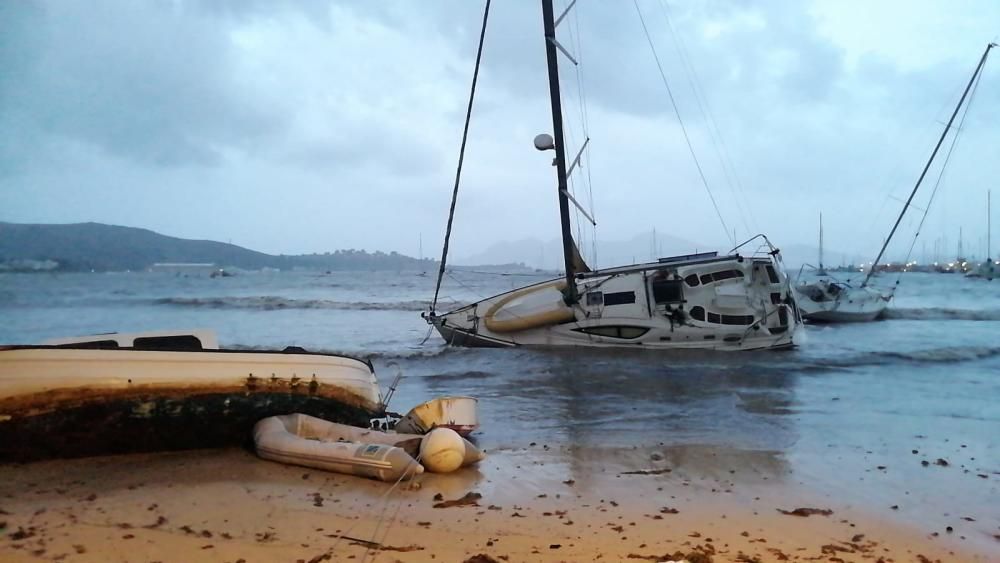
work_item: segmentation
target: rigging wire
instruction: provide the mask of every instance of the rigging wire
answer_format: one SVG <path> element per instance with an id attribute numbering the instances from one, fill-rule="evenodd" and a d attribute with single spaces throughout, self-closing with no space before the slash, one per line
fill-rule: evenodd
<path id="1" fill-rule="evenodd" d="M 906 162 L 900 155 L 911 153 L 925 154 L 931 151 L 934 145 L 934 140 L 920 141 L 931 136 L 937 122 L 934 118 L 922 125 L 917 133 L 910 135 L 903 135 L 904 139 L 918 140 L 910 143 L 908 148 L 900 151 L 896 143 L 897 152 L 895 163 L 881 181 L 876 182 L 876 186 L 882 186 L 885 191 L 877 210 L 861 235 L 861 240 L 870 240 L 874 235 L 874 230 L 882 224 L 880 219 L 886 206 L 890 200 L 899 200 L 892 195 L 896 190 L 896 184 L 905 179 L 902 170 Z M 960 95 L 962 91 L 962 85 L 958 85 L 947 98 L 942 101 L 935 112 L 929 115 L 935 116 L 946 115 L 949 108 Z M 918 119 L 918 114 L 923 113 L 919 109 L 909 114 L 907 121 L 914 121 Z M 869 254 L 867 249 L 864 254 Z"/>
<path id="2" fill-rule="evenodd" d="M 964 129 L 964 124 L 969 111 L 974 102 L 982 76 L 982 72 L 977 77 L 969 96 L 969 100 L 966 106 L 946 155 L 927 204 L 925 208 L 908 251 L 904 260 L 904 266 L 909 263 L 909 260 L 935 197 L 945 175 L 949 161 Z M 892 291 L 899 285 L 902 275 L 902 271 L 900 271 Z"/>
<path id="3" fill-rule="evenodd" d="M 443 277 L 445 272 L 449 245 L 458 193 L 466 145 L 481 61 L 491 0 L 486 0 L 484 9 L 482 26 L 479 41 L 467 111 L 463 132 L 455 180 L 451 202 L 437 281 L 434 296 L 430 310 L 433 314 L 436 307 Z"/>
<path id="4" fill-rule="evenodd" d="M 700 83 L 700 79 L 694 66 L 690 61 L 682 36 L 678 34 L 673 25 L 666 2 L 658 0 L 661 11 L 670 33 L 671 40 L 685 70 L 689 85 L 694 95 L 703 121 L 708 127 L 709 138 L 721 165 L 724 176 L 732 194 L 742 222 L 748 236 L 755 232 L 761 232 L 759 225 L 754 217 L 740 179 L 729 155 L 720 129 L 715 119 L 708 99 Z M 752 229 L 747 221 L 748 211 L 755 228 Z"/>
<path id="5" fill-rule="evenodd" d="M 888 236 L 885 240 L 869 271 L 861 285 L 862 288 L 866 286 L 877 270 L 877 266 L 892 239 L 916 193 L 931 167 L 937 154 L 962 107 L 971 89 L 977 82 L 977 78 L 981 73 L 991 49 L 997 45 L 990 42 L 984 52 L 957 105 L 951 115 L 928 160 L 907 199 L 903 209 L 894 224 Z"/>
<path id="6" fill-rule="evenodd" d="M 387 508 L 391 500 L 386 498 L 379 516 L 376 527 L 369 541 L 361 563 L 365 563 L 368 559 L 369 554 L 375 545 L 383 545 L 387 537 L 391 527 L 394 523 L 398 515 L 400 508 L 403 503 L 403 498 L 399 499 L 392 517 L 386 528 L 381 540 L 376 539 L 383 522 Z M 408 465 L 400 476 L 392 486 L 389 492 L 396 488 L 403 480 L 407 475 Z M 419 465 L 422 454 L 418 450 L 418 454 L 412 461 Z"/>
<path id="7" fill-rule="evenodd" d="M 633 0 L 643 31 L 649 45 L 670 101 L 682 131 L 685 141 L 696 166 L 699 177 L 709 197 L 725 233 L 735 246 L 737 241 L 733 236 L 724 219 L 714 196 L 710 188 L 694 149 L 666 76 L 647 27 L 637 0 Z"/>
<path id="8" fill-rule="evenodd" d="M 577 65 L 577 80 L 578 92 L 581 102 L 581 111 L 584 136 L 586 141 L 590 141 L 589 126 L 589 116 L 583 71 L 580 65 Z M 593 187 L 591 170 L 592 166 L 590 146 L 588 142 L 584 154 L 587 163 L 586 170 L 586 183 L 588 191 L 588 199 L 590 215 L 596 221 L 596 217 L 593 194 Z M 575 11 L 573 15 L 573 25 L 576 30 L 576 50 L 578 57 L 582 58 L 582 43 L 580 37 L 579 12 Z M 592 247 L 592 266 L 597 268 L 597 225 L 592 225 L 593 233 L 591 241 Z"/>

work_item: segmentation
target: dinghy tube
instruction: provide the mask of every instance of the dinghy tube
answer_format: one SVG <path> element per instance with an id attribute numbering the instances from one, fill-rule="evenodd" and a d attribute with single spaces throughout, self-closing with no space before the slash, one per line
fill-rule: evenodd
<path id="1" fill-rule="evenodd" d="M 254 426 L 254 440 L 259 457 L 273 461 L 360 476 L 391 482 L 412 478 L 424 472 L 424 467 L 402 448 L 389 445 L 329 440 L 330 426 L 341 426 L 308 415 L 293 414 L 262 419 Z"/>
<path id="2" fill-rule="evenodd" d="M 566 305 L 562 291 L 566 286 L 566 281 L 557 281 L 512 292 L 498 301 L 488 309 L 484 317 L 485 326 L 491 331 L 497 333 L 511 333 L 575 320 L 575 314 L 572 308 Z"/>

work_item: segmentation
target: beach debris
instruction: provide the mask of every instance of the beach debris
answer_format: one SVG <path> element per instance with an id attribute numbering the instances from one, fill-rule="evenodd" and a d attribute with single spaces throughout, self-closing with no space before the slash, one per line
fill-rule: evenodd
<path id="1" fill-rule="evenodd" d="M 672 469 L 668 468 L 661 469 L 643 470 L 627 471 L 619 473 L 619 475 L 656 475 L 668 473 L 672 473 Z"/>
<path id="2" fill-rule="evenodd" d="M 777 548 L 766 548 L 777 560 L 782 561 L 787 561 L 791 558 L 779 549 Z"/>
<path id="3" fill-rule="evenodd" d="M 829 509 L 807 508 L 801 508 L 801 507 L 790 511 L 781 509 L 777 509 L 781 514 L 803 517 L 807 517 L 813 515 L 817 515 L 828 516 L 834 513 Z"/>
<path id="4" fill-rule="evenodd" d="M 630 553 L 625 557 L 628 559 L 634 559 L 652 561 L 659 563 L 689 563 L 685 556 L 682 552 L 678 551 L 673 554 L 655 555 L 645 555 L 634 553 Z"/>
<path id="5" fill-rule="evenodd" d="M 678 514 L 679 510 L 675 508 L 669 507 L 663 507 L 658 511 L 662 514 Z"/>
<path id="6" fill-rule="evenodd" d="M 566 486 L 571 486 L 575 484 L 575 480 L 573 479 L 569 479 L 564 481 L 563 480 L 563 484 L 568 485 Z"/>
<path id="7" fill-rule="evenodd" d="M 948 467 L 950 465 L 948 461 L 942 458 L 938 458 L 935 462 L 936 465 L 944 467 Z"/>
<path id="8" fill-rule="evenodd" d="M 465 563 L 501 563 L 497 559 L 492 557 L 489 555 L 481 553 L 468 558 L 462 562 Z"/>
<path id="9" fill-rule="evenodd" d="M 477 501 L 482 498 L 482 494 L 475 492 L 469 492 L 459 499 L 439 502 L 433 505 L 434 508 L 448 508 L 458 506 L 479 506 Z"/>
<path id="10" fill-rule="evenodd" d="M 922 466 L 926 467 L 930 465 L 930 462 L 926 460 L 922 460 L 921 463 Z"/>
<path id="11" fill-rule="evenodd" d="M 17 531 L 13 532 L 8 536 L 10 540 L 15 541 L 26 539 L 36 536 L 36 527 L 30 527 L 26 529 L 20 526 L 19 526 Z"/>

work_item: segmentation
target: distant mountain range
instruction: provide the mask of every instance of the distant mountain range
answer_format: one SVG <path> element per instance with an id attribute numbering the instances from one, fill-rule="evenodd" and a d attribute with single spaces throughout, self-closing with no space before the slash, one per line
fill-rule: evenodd
<path id="1" fill-rule="evenodd" d="M 0 271 L 141 271 L 162 263 L 190 263 L 211 264 L 218 268 L 256 270 L 266 268 L 288 269 L 301 268 L 320 270 L 385 270 L 434 271 L 439 266 L 436 260 L 414 258 L 394 252 L 343 250 L 319 254 L 287 255 L 272 255 L 217 241 L 183 239 L 164 235 L 146 229 L 93 223 L 65 224 L 20 224 L 0 222 Z M 490 268 L 504 270 L 520 270 L 527 267 L 551 270 L 562 270 L 562 242 L 525 239 L 495 243 L 479 253 L 449 262 L 459 268 L 494 264 Z M 597 241 L 597 267 L 607 267 L 650 261 L 660 257 L 723 249 L 716 248 L 664 234 L 647 232 L 622 241 Z M 816 261 L 816 249 L 807 245 L 792 244 L 781 248 L 785 263 L 797 268 L 799 264 Z M 827 263 L 834 266 L 846 258 L 839 252 L 827 251 Z M 593 248 L 581 248 L 587 260 L 593 256 Z"/>
<path id="2" fill-rule="evenodd" d="M 345 250 L 321 254 L 295 255 L 270 255 L 231 244 L 205 240 L 192 240 L 167 236 L 145 229 L 93 223 L 65 224 L 17 224 L 0 222 L 0 270 L 45 271 L 106 271 L 145 270 L 159 263 L 194 263 L 213 264 L 217 267 L 253 270 L 268 268 L 288 269 L 303 268 L 326 270 L 431 270 L 437 268 L 437 262 L 428 259 L 421 260 L 393 252 L 388 253 Z"/>

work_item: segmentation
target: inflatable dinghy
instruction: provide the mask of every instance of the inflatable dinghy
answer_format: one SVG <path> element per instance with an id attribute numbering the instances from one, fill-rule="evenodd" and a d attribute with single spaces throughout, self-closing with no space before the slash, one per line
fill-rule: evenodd
<path id="1" fill-rule="evenodd" d="M 257 423 L 253 434 L 259 456 L 275 461 L 379 479 L 385 481 L 397 481 L 400 477 L 411 478 L 427 470 L 444 473 L 485 460 L 485 454 L 471 442 L 449 431 L 454 438 L 435 436 L 376 431 L 330 422 L 304 414 L 292 414 L 267 418 Z M 418 457 L 424 460 L 423 464 L 416 462 Z"/>
<path id="2" fill-rule="evenodd" d="M 396 432 L 383 432 L 375 430 L 355 427 L 345 424 L 331 423 L 303 414 L 294 414 L 289 416 L 318 421 L 325 429 L 324 441 L 340 441 L 390 445 L 401 448 L 414 458 L 419 457 L 422 448 L 426 449 L 429 436 L 414 433 Z M 464 450 L 461 467 L 472 465 L 487 458 L 484 452 L 467 439 L 461 438 Z M 429 466 L 424 468 L 433 471 Z"/>
<path id="3" fill-rule="evenodd" d="M 424 467 L 403 449 L 392 445 L 337 441 L 330 438 L 330 427 L 336 424 L 306 415 L 294 414 L 266 418 L 258 422 L 254 429 L 254 440 L 259 457 L 274 461 L 366 477 L 386 481 L 395 481 L 411 478 L 424 473 Z"/>

